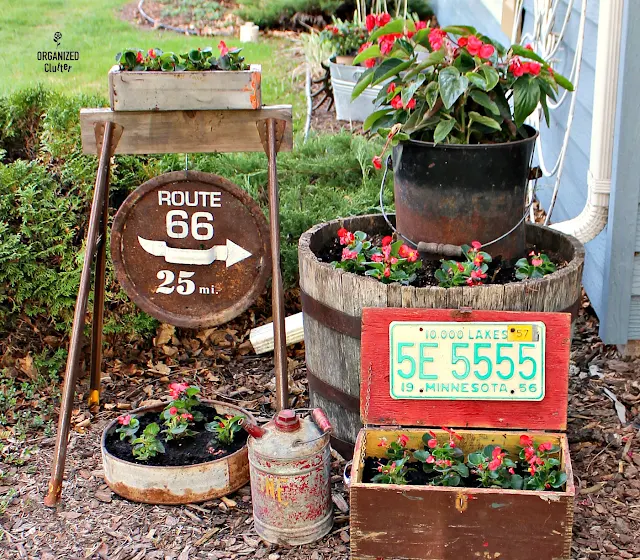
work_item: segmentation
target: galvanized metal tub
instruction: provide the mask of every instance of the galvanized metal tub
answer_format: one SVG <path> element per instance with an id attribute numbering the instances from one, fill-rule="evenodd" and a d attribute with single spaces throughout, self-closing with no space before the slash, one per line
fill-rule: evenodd
<path id="1" fill-rule="evenodd" d="M 132 501 L 155 504 L 184 504 L 201 502 L 226 495 L 249 483 L 249 473 L 248 450 L 246 445 L 239 450 L 227 456 L 205 463 L 182 466 L 154 466 L 122 460 L 109 453 L 106 448 L 106 438 L 108 433 L 116 427 L 118 419 L 114 419 L 105 429 L 102 436 L 101 445 L 105 481 L 112 490 L 121 496 Z M 253 416 L 246 410 L 233 405 L 216 401 L 203 400 L 202 403 L 215 409 L 218 414 L 244 415 L 250 422 L 255 423 Z M 140 408 L 129 413 L 137 415 L 161 411 L 166 405 L 165 404 Z"/>

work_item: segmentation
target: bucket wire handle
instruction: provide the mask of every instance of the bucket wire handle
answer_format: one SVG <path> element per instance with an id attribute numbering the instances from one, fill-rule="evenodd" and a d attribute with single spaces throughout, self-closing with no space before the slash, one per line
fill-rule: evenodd
<path id="1" fill-rule="evenodd" d="M 353 463 L 353 460 L 349 460 L 345 465 L 343 471 L 343 482 L 344 486 L 347 490 L 348 491 L 350 490 L 351 482 L 351 471 Z M 349 474 L 346 473 L 349 472 Z"/>
<path id="2" fill-rule="evenodd" d="M 384 207 L 383 196 L 388 170 L 392 168 L 392 162 L 391 153 L 386 158 L 379 196 L 380 208 L 384 219 L 387 224 L 392 230 L 395 233 L 415 248 L 418 248 L 419 244 L 406 237 L 406 236 L 399 232 L 389 219 Z M 512 233 L 525 221 L 530 209 L 533 205 L 534 201 L 533 196 L 522 217 L 515 226 L 502 235 L 488 242 L 482 244 L 480 248 L 484 248 L 496 243 L 507 237 Z"/>
<path id="3" fill-rule="evenodd" d="M 296 446 L 305 445 L 319 440 L 332 433 L 332 427 L 329 420 L 324 411 L 320 408 L 302 408 L 298 409 L 294 409 L 294 412 L 307 412 L 321 432 L 320 436 L 305 441 L 299 440 L 295 440 L 291 445 Z"/>

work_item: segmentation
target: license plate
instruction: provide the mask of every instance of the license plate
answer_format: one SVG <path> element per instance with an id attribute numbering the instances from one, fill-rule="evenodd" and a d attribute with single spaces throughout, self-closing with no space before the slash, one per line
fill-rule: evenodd
<path id="1" fill-rule="evenodd" d="M 410 399 L 540 401 L 545 397 L 545 325 L 541 322 L 524 323 L 494 322 L 411 322 L 397 321 L 391 323 L 389 328 L 390 348 L 390 396 L 395 399 Z"/>

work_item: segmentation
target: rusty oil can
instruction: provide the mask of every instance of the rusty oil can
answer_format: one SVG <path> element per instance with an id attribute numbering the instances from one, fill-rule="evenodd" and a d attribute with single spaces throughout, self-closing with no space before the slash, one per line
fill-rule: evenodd
<path id="1" fill-rule="evenodd" d="M 299 545 L 312 542 L 327 534 L 333 525 L 333 513 L 331 496 L 329 435 L 331 431 L 330 424 L 322 409 L 313 409 L 310 414 L 300 416 L 293 410 L 286 409 L 279 412 L 273 420 L 261 427 L 246 423 L 242 425 L 250 435 L 248 442 L 249 464 L 255 529 L 258 535 L 267 542 L 289 545 Z"/>

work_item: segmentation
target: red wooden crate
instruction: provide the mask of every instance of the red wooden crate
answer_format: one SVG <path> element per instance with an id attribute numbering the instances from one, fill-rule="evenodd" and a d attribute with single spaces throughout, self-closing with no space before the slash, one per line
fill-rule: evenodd
<path id="1" fill-rule="evenodd" d="M 484 558 L 514 560 L 569 559 L 575 491 L 566 434 L 569 354 L 570 346 L 570 314 L 544 313 L 371 308 L 363 311 L 361 365 L 361 415 L 365 427 L 360 431 L 355 448 L 351 488 L 351 558 L 364 560 L 383 559 L 442 560 Z M 390 389 L 390 326 L 396 322 L 421 322 L 454 323 L 475 322 L 544 323 L 546 334 L 544 341 L 545 372 L 544 395 L 540 401 L 432 400 L 391 398 Z M 497 444 L 516 455 L 520 434 L 530 434 L 536 444 L 551 440 L 561 447 L 561 461 L 568 480 L 564 492 L 558 492 L 378 484 L 362 482 L 365 457 L 384 457 L 384 448 L 377 446 L 380 436 L 392 441 L 402 433 L 410 437 L 409 447 L 418 447 L 427 427 L 441 435 L 440 426 L 456 428 L 463 437 L 461 446 L 465 454 L 489 444 Z"/>

